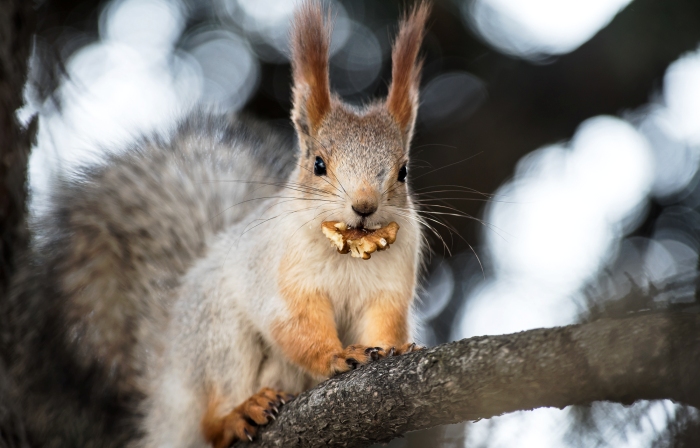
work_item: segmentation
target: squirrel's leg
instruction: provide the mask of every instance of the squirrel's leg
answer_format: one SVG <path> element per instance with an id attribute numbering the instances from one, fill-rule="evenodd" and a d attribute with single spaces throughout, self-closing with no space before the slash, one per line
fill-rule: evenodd
<path id="1" fill-rule="evenodd" d="M 336 374 L 350 370 L 379 358 L 380 347 L 372 345 L 353 345 L 343 348 L 336 329 L 332 306 L 327 296 L 315 291 L 295 290 L 291 292 L 285 291 L 284 297 L 288 309 L 285 317 L 277 319 L 272 328 L 272 336 L 287 358 L 318 378 L 326 378 Z"/>
<path id="2" fill-rule="evenodd" d="M 215 448 L 226 447 L 236 441 L 249 441 L 255 437 L 259 428 L 275 420 L 280 408 L 295 396 L 287 392 L 297 393 L 303 390 L 303 380 L 289 363 L 280 360 L 281 356 L 273 356 L 270 350 L 254 332 L 243 331 L 240 327 L 231 334 L 221 333 L 221 339 L 228 342 L 220 345 L 222 351 L 215 351 L 207 353 L 206 357 L 209 361 L 208 374 L 203 382 L 207 385 L 204 389 L 206 400 L 200 423 L 201 434 L 209 445 Z M 221 319 L 217 323 L 227 322 L 228 327 L 236 326 L 232 319 Z"/>
<path id="3" fill-rule="evenodd" d="M 257 432 L 258 427 L 266 424 L 275 419 L 280 407 L 288 401 L 292 400 L 295 396 L 269 388 L 262 388 L 261 390 L 247 399 L 227 414 L 221 416 L 221 405 L 215 395 L 211 397 L 205 414 L 202 420 L 202 431 L 205 438 L 214 448 L 225 448 L 235 441 L 240 440 L 252 441 Z"/>
<path id="4" fill-rule="evenodd" d="M 411 352 L 422 348 L 409 340 L 409 320 L 410 298 L 397 293 L 384 292 L 379 294 L 365 309 L 359 333 L 360 337 L 360 344 L 373 344 L 381 347 L 380 356 L 392 356 Z"/>

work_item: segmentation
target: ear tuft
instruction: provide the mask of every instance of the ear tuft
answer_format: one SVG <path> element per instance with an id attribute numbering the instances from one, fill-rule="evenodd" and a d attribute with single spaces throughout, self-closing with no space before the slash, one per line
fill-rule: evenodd
<path id="1" fill-rule="evenodd" d="M 387 108 L 406 136 L 406 142 L 410 141 L 412 134 L 418 106 L 419 88 L 422 60 L 417 59 L 418 53 L 425 34 L 425 24 L 431 10 L 430 3 L 421 1 L 402 19 L 397 37 L 392 49 L 392 80 L 387 99 Z"/>
<path id="2" fill-rule="evenodd" d="M 306 0 L 296 10 L 292 31 L 291 42 L 293 81 L 293 109 L 292 118 L 298 131 L 307 134 L 315 132 L 325 115 L 330 111 L 331 105 L 328 64 L 331 29 L 329 16 L 325 21 L 321 2 L 314 0 Z"/>

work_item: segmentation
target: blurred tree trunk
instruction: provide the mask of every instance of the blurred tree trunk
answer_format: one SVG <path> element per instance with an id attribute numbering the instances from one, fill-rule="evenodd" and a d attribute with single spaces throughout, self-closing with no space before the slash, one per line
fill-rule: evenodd
<path id="1" fill-rule="evenodd" d="M 32 36 L 35 30 L 36 20 L 32 0 L 1 0 L 0 5 L 0 301 L 5 300 L 18 257 L 26 247 L 28 240 L 28 234 L 25 219 L 27 192 L 27 165 L 31 142 L 35 133 L 35 121 L 26 129 L 22 129 L 15 116 L 15 111 L 23 105 L 23 89 L 27 78 L 28 62 L 32 44 Z M 17 411 L 7 398 L 7 392 L 12 386 L 0 356 L 0 447 L 28 447 L 21 420 Z M 6 342 L 0 339 L 0 348 Z"/>
<path id="2" fill-rule="evenodd" d="M 26 246 L 28 233 L 25 225 L 27 164 L 34 127 L 22 129 L 14 114 L 23 105 L 23 89 L 27 78 L 28 60 L 31 50 L 32 38 L 35 28 L 35 16 L 31 1 L 23 0 L 3 0 L 0 4 L 0 197 L 0 291 L 4 296 L 15 266 L 15 254 Z"/>

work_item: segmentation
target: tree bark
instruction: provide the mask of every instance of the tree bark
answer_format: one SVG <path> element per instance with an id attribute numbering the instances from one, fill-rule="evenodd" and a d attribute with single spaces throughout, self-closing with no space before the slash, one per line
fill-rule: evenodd
<path id="1" fill-rule="evenodd" d="M 283 409 L 276 421 L 264 428 L 254 443 L 235 446 L 260 447 L 318 447 L 333 446 L 358 447 L 387 441 L 409 431 L 462 421 L 483 419 L 514 411 L 546 407 L 562 407 L 604 400 L 628 404 L 641 399 L 668 399 L 700 408 L 700 315 L 693 313 L 664 313 L 617 319 L 603 319 L 590 323 L 547 329 L 539 329 L 508 335 L 476 337 L 377 362 L 331 379 L 302 394 Z"/>

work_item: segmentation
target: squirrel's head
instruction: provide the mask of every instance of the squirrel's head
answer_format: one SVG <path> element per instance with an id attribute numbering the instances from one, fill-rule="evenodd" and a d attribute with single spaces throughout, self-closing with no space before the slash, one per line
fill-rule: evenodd
<path id="1" fill-rule="evenodd" d="M 405 215 L 409 202 L 406 183 L 410 144 L 417 112 L 421 63 L 417 58 L 429 9 L 427 3 L 420 3 L 402 20 L 392 53 L 392 79 L 387 98 L 359 108 L 348 105 L 330 91 L 328 65 L 329 61 L 330 19 L 325 17 L 319 1 L 306 1 L 297 10 L 292 34 L 293 104 L 292 118 L 299 138 L 300 150 L 299 188 L 311 199 L 320 200 L 319 212 L 327 212 L 320 218 L 341 220 L 353 226 L 368 227 L 385 224 L 398 216 Z"/>

